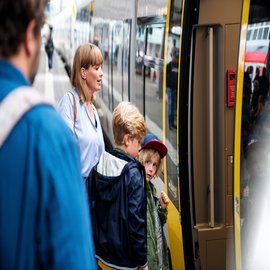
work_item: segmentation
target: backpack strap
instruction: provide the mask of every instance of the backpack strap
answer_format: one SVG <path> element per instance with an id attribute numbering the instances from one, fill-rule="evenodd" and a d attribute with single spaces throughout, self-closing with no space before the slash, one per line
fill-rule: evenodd
<path id="1" fill-rule="evenodd" d="M 74 94 L 70 91 L 67 92 L 71 93 L 73 100 L 73 104 L 74 108 L 73 113 L 74 118 L 73 116 L 74 120 L 74 128 L 75 126 L 76 119 L 77 113 L 77 109 L 76 102 Z"/>
<path id="2" fill-rule="evenodd" d="M 29 111 L 31 108 L 40 104 L 46 104 L 50 105 L 54 107 L 54 103 L 48 99 L 47 99 L 38 92 L 31 87 L 23 86 L 24 87 L 19 87 L 10 92 L 2 101 L 0 104 L 0 127 L 1 125 L 0 134 L 0 149 L 17 123 L 27 111 Z"/>

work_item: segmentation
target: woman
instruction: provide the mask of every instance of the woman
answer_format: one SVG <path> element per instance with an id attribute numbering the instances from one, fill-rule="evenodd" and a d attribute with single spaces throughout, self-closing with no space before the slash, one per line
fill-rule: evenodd
<path id="1" fill-rule="evenodd" d="M 86 44 L 78 47 L 74 57 L 71 73 L 71 82 L 73 89 L 65 93 L 65 94 L 59 103 L 59 112 L 70 129 L 74 134 L 79 144 L 82 167 L 82 175 L 85 179 L 89 174 L 93 166 L 98 162 L 101 155 L 105 148 L 102 131 L 99 118 L 95 107 L 92 102 L 94 93 L 100 90 L 102 81 L 103 73 L 102 68 L 103 58 L 100 49 L 96 46 L 92 44 Z"/>

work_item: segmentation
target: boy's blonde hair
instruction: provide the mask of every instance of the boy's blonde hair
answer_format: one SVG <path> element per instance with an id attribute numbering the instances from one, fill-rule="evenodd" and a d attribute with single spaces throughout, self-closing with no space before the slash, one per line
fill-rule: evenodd
<path id="1" fill-rule="evenodd" d="M 156 176 L 159 176 L 162 170 L 162 163 L 159 152 L 157 150 L 149 148 L 144 148 L 146 149 L 141 149 L 139 152 L 138 159 L 144 166 L 146 162 L 151 159 L 151 158 L 154 154 L 158 154 L 159 158 L 159 164 L 158 162 L 157 167 Z"/>
<path id="2" fill-rule="evenodd" d="M 123 145 L 123 141 L 124 137 L 126 134 L 130 135 L 131 140 L 137 138 L 140 142 L 146 133 L 146 127 L 145 123 L 144 118 L 139 111 L 137 107 L 129 102 L 124 101 L 120 103 L 117 106 L 114 110 L 112 117 L 113 131 L 115 143 L 117 145 Z"/>
<path id="3" fill-rule="evenodd" d="M 81 102 L 91 101 L 89 91 L 83 87 L 83 80 L 80 72 L 81 68 L 83 68 L 87 69 L 91 66 L 99 66 L 103 64 L 103 58 L 102 54 L 100 50 L 96 45 L 89 43 L 88 43 L 78 47 L 75 53 L 71 72 L 71 82 L 72 86 L 76 88 L 78 92 Z"/>

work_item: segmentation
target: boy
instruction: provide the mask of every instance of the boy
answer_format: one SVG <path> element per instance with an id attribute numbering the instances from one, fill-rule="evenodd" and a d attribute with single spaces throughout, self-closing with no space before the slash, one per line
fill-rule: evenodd
<path id="1" fill-rule="evenodd" d="M 168 196 L 162 191 L 159 199 L 157 196 L 157 192 L 151 180 L 160 175 L 162 168 L 162 159 L 167 153 L 167 148 L 154 134 L 147 134 L 142 141 L 142 147 L 139 154 L 139 161 L 145 166 L 147 185 L 147 253 L 148 265 L 149 269 L 156 269 L 169 270 L 169 263 L 166 239 L 164 236 L 163 227 L 166 222 L 168 213 L 167 208 L 169 201 Z"/>
<path id="2" fill-rule="evenodd" d="M 99 265 L 104 269 L 136 269 L 147 270 L 146 229 L 146 207 L 145 178 L 144 167 L 136 159 L 141 146 L 140 142 L 146 132 L 145 122 L 143 117 L 135 106 L 128 102 L 121 102 L 115 109 L 113 113 L 113 130 L 116 148 L 110 153 L 105 152 L 101 157 L 99 162 L 92 170 L 88 179 L 88 191 L 93 224 L 94 237 L 96 249 L 96 256 L 99 260 Z"/>

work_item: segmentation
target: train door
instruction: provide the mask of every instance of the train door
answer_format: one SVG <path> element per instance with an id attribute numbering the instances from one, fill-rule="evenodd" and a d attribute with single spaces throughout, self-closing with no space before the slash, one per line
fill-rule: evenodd
<path id="1" fill-rule="evenodd" d="M 266 0 L 261 1 L 255 0 L 244 1 L 242 20 L 241 35 L 237 80 L 237 92 L 235 124 L 235 154 L 234 173 L 235 185 L 234 184 L 235 227 L 236 269 L 269 269 L 270 261 L 267 246 L 270 240 L 269 224 L 270 218 L 269 210 L 270 200 L 270 171 L 269 167 L 270 157 L 270 109 L 269 86 L 270 64 L 270 2 Z"/>
<path id="2" fill-rule="evenodd" d="M 185 245 L 185 262 L 186 269 L 234 269 L 233 236 L 233 143 L 234 117 L 234 106 L 228 106 L 227 99 L 227 72 L 235 72 L 237 65 L 241 9 L 242 1 L 229 0 L 223 1 L 208 0 L 206 1 L 185 1 L 183 17 L 183 29 L 180 74 L 180 106 L 179 110 L 180 118 L 180 166 L 181 216 L 183 231 L 183 241 Z"/>
<path id="3" fill-rule="evenodd" d="M 166 24 L 165 44 L 164 55 L 164 77 L 163 88 L 165 99 L 164 101 L 165 107 L 163 111 L 163 138 L 165 138 L 168 151 L 164 164 L 164 177 L 165 189 L 169 197 L 170 201 L 168 208 L 168 220 L 167 220 L 171 259 L 172 263 L 172 269 L 184 269 L 184 249 L 187 248 L 183 246 L 182 229 L 183 222 L 182 222 L 180 198 L 180 183 L 182 179 L 179 175 L 179 171 L 182 165 L 179 159 L 179 142 L 178 138 L 179 132 L 179 88 L 179 78 L 180 54 L 181 48 L 180 44 L 182 32 L 181 20 L 183 1 L 179 0 L 174 1 L 168 1 Z"/>

